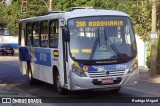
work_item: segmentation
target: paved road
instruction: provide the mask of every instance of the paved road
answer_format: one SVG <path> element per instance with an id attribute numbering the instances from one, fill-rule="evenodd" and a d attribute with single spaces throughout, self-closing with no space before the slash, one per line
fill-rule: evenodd
<path id="1" fill-rule="evenodd" d="M 120 92 L 117 94 L 109 93 L 111 92 L 103 90 L 97 91 L 92 91 L 74 92 L 69 92 L 68 95 L 63 95 L 65 96 L 60 95 L 56 92 L 53 90 L 53 86 L 51 85 L 40 82 L 40 83 L 34 86 L 30 86 L 27 82 L 27 79 L 24 75 L 23 77 L 19 71 L 19 66 L 18 61 L 16 56 L 5 56 L 5 59 L 4 57 L 0 57 L 0 83 L 3 84 L 14 84 L 14 86 L 12 86 L 20 91 L 30 95 L 41 97 L 56 97 L 56 99 L 62 98 L 70 101 L 74 100 L 77 102 L 83 103 L 90 102 L 101 102 L 105 101 L 108 97 L 115 99 L 117 97 L 125 97 L 126 99 L 129 97 L 160 97 L 160 84 L 154 84 L 146 81 L 140 80 L 138 84 L 135 86 L 130 86 L 122 88 Z M 96 105 L 94 104 L 92 104 L 92 106 Z M 60 105 L 59 104 L 55 104 L 58 105 Z M 65 104 L 60 104 L 62 105 L 63 105 Z M 76 105 L 78 105 L 77 103 Z M 102 103 L 101 105 L 103 105 Z M 111 105 L 110 103 L 109 105 Z M 66 106 L 66 103 L 65 105 Z"/>
<path id="2" fill-rule="evenodd" d="M 17 60 L 18 60 L 18 57 L 16 56 L 0 56 L 0 83 L 8 83 L 6 84 L 20 83 L 26 81 L 26 77 L 22 76 L 22 75 L 19 70 L 19 64 Z"/>

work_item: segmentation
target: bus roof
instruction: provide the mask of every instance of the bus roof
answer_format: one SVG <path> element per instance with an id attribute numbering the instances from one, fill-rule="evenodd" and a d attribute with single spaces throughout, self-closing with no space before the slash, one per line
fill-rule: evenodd
<path id="1" fill-rule="evenodd" d="M 78 10 L 69 11 L 71 12 L 66 12 L 66 15 L 70 18 L 78 17 L 87 16 L 102 16 L 106 15 L 113 16 L 129 16 L 125 13 L 120 11 L 111 10 L 107 10 L 95 9 L 76 9 Z"/>
<path id="2" fill-rule="evenodd" d="M 29 21 L 27 22 L 35 20 L 34 21 L 44 20 L 45 18 L 46 20 L 48 19 L 52 19 L 53 17 L 56 18 L 60 17 L 66 19 L 66 20 L 70 18 L 82 17 L 93 16 L 106 16 L 104 15 L 113 16 L 125 16 L 129 17 L 129 15 L 125 13 L 120 11 L 110 10 L 93 9 L 92 9 L 77 9 L 69 12 L 59 13 L 52 13 L 47 15 L 35 17 L 22 19 L 21 18 L 20 22 Z"/>

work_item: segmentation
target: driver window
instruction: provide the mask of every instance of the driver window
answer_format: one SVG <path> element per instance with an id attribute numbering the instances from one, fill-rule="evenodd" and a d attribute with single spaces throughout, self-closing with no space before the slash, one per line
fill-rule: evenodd
<path id="1" fill-rule="evenodd" d="M 105 28 L 106 32 L 105 31 L 107 38 L 108 36 L 108 38 L 112 43 L 117 44 L 122 43 L 122 38 L 121 27 L 119 26 L 117 27 L 107 27 Z M 109 42 L 108 41 L 108 43 L 109 43 Z"/>

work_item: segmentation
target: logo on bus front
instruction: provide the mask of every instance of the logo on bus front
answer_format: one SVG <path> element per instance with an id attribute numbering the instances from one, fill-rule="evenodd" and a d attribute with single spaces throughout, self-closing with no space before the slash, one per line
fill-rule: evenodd
<path id="1" fill-rule="evenodd" d="M 110 72 L 111 71 L 106 71 L 106 76 L 109 76 Z"/>

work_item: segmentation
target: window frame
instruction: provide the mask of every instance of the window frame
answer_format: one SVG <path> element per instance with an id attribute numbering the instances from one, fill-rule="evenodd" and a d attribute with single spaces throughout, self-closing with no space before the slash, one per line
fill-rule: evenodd
<path id="1" fill-rule="evenodd" d="M 48 35 L 49 39 L 49 48 L 58 48 L 59 42 L 59 29 L 60 31 L 59 24 L 59 19 L 51 19 L 53 20 L 49 20 L 49 37 Z M 58 44 L 55 46 L 51 46 L 50 41 L 51 43 L 51 23 L 54 22 L 56 23 L 57 22 L 58 33 L 53 33 L 56 34 L 57 34 L 58 38 Z"/>
<path id="2" fill-rule="evenodd" d="M 28 30 L 28 27 L 27 26 L 30 25 L 31 25 L 31 46 L 33 46 L 33 26 L 32 28 L 33 23 L 31 22 L 27 22 L 29 23 L 26 23 L 26 27 L 25 34 L 26 34 L 25 39 L 25 46 L 29 46 L 28 43 L 28 32 L 27 34 Z"/>
<path id="3" fill-rule="evenodd" d="M 40 34 L 40 22 L 39 21 L 36 21 L 32 22 L 32 42 L 33 40 L 32 45 L 33 47 L 40 47 L 40 43 L 41 39 Z M 38 38 L 39 42 L 38 40 L 38 44 L 39 45 L 35 46 L 34 43 L 33 31 L 35 31 L 33 29 L 35 28 L 33 28 L 35 23 L 38 23 L 38 30 L 39 28 L 38 34 Z"/>
<path id="4" fill-rule="evenodd" d="M 40 41 L 40 47 L 49 47 L 49 20 L 42 20 L 44 21 L 40 21 L 39 26 L 40 24 L 40 32 L 39 30 L 40 34 L 39 33 Z M 42 24 L 43 22 L 47 22 L 48 26 L 47 33 L 48 31 L 47 35 L 48 37 L 48 41 L 47 46 L 43 46 L 42 43 L 41 33 L 42 35 L 41 31 L 42 33 Z"/>

